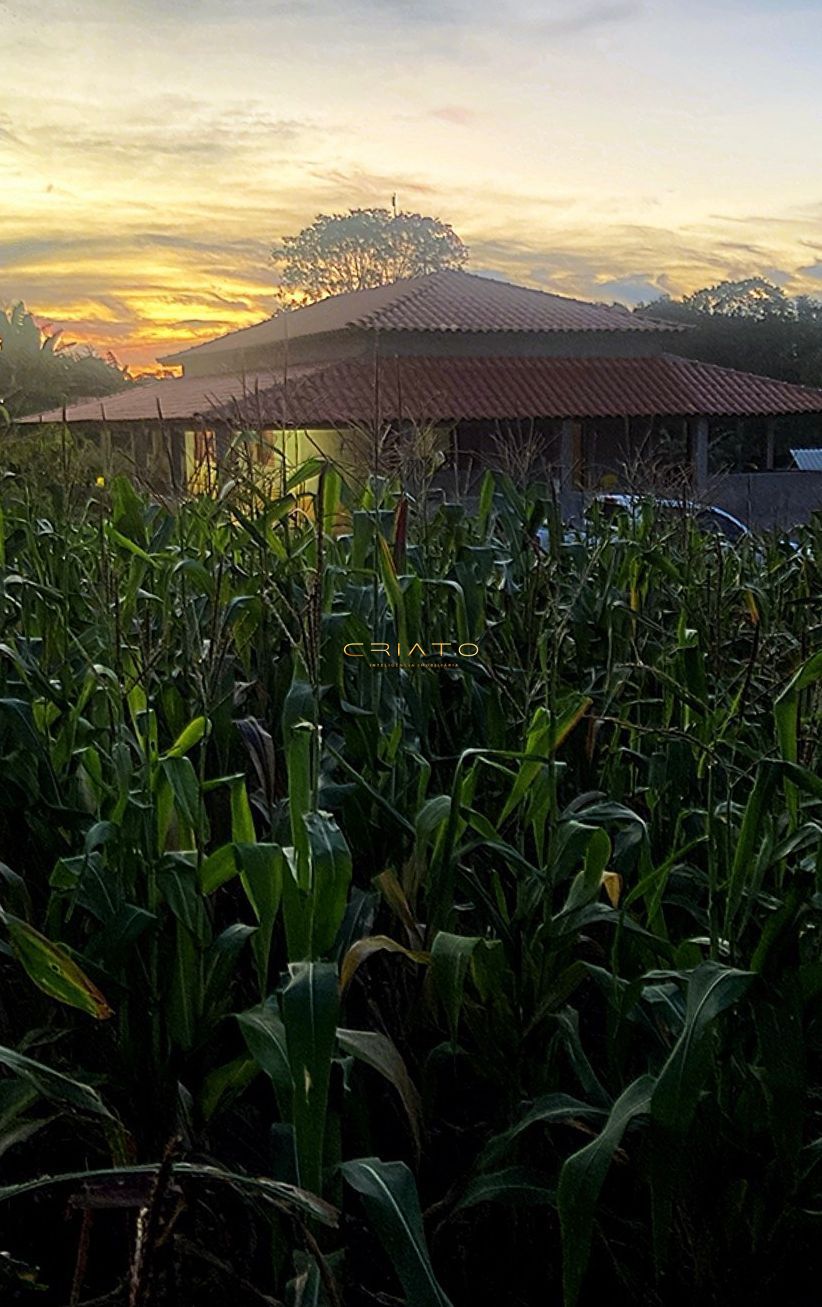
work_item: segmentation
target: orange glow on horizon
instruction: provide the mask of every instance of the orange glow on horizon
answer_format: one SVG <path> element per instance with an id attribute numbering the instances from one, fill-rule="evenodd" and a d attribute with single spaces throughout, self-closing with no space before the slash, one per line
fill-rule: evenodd
<path id="1" fill-rule="evenodd" d="M 777 6 L 753 0 L 605 4 L 514 0 L 503 11 L 491 5 L 429 7 L 342 0 L 336 5 L 272 5 L 268 0 L 200 1 L 195 7 L 123 0 L 40 0 L 36 8 L 8 0 L 3 8 L 4 55 L 23 94 L 8 94 L 0 110 L 0 177 L 4 209 L 0 241 L 0 303 L 19 301 L 73 339 L 144 371 L 162 356 L 263 320 L 278 307 L 271 246 L 323 213 L 390 204 L 450 221 L 472 251 L 469 269 L 578 297 L 634 304 L 666 292 L 676 295 L 728 278 L 764 275 L 793 293 L 822 293 L 822 205 L 819 201 L 818 5 L 790 0 Z M 790 68 L 790 78 L 774 78 L 776 67 Z M 283 73 L 272 76 L 272 50 Z"/>

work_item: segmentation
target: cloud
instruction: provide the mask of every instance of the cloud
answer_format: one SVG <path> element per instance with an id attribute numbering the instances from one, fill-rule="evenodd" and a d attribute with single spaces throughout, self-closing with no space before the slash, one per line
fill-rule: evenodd
<path id="1" fill-rule="evenodd" d="M 312 124 L 295 119 L 279 118 L 249 105 L 228 105 L 219 112 L 197 104 L 188 106 L 183 116 L 177 111 L 137 113 L 117 125 L 116 132 L 84 123 L 79 126 L 56 117 L 46 119 L 34 127 L 17 126 L 16 142 L 22 152 L 64 162 L 68 156 L 95 168 L 135 166 L 145 170 L 157 162 L 162 166 L 173 163 L 190 171 L 206 164 L 220 165 L 229 162 L 235 170 L 241 159 L 246 162 L 261 150 L 292 148 L 312 131 Z"/>
<path id="2" fill-rule="evenodd" d="M 643 13 L 644 5 L 632 0 L 614 0 L 614 3 L 600 3 L 584 7 L 578 12 L 573 11 L 577 6 L 568 7 L 568 12 L 534 22 L 531 29 L 545 36 L 563 36 L 579 34 L 625 22 L 637 18 Z"/>
<path id="3" fill-rule="evenodd" d="M 30 95 L 5 100 L 0 118 L 0 185 L 3 197 L 0 299 L 22 297 L 76 334 L 140 360 L 267 315 L 274 300 L 270 244 L 324 212 L 398 203 L 451 221 L 471 249 L 474 269 L 576 296 L 633 301 L 659 289 L 676 294 L 731 276 L 779 275 L 790 290 L 816 288 L 822 276 L 822 205 L 812 165 L 817 137 L 819 60 L 793 2 L 776 14 L 768 0 L 645 4 L 622 0 L 380 0 L 52 0 L 0 0 L 6 61 Z M 764 59 L 792 68 L 788 79 L 766 77 Z M 739 40 L 740 14 L 746 14 L 745 42 Z"/>
<path id="4" fill-rule="evenodd" d="M 397 194 L 399 206 L 405 208 L 421 199 L 429 203 L 438 195 L 437 186 L 421 178 L 408 175 L 399 170 L 394 174 L 387 171 L 382 173 L 359 167 L 343 171 L 337 167 L 311 168 L 310 174 L 321 186 L 327 195 L 337 196 L 335 210 L 362 207 L 389 207 L 392 195 Z M 342 204 L 338 198 L 343 195 L 347 197 Z"/>
<path id="5" fill-rule="evenodd" d="M 458 105 L 445 105 L 429 110 L 429 117 L 448 123 L 460 126 L 467 127 L 476 122 L 479 116 L 476 111 L 466 106 Z"/>
<path id="6" fill-rule="evenodd" d="M 631 307 L 657 298 L 667 293 L 666 289 L 659 280 L 650 278 L 647 274 L 640 273 L 633 275 L 626 275 L 597 283 L 598 297 L 604 301 L 615 301 Z"/>
<path id="7" fill-rule="evenodd" d="M 10 116 L 6 114 L 0 114 L 0 141 L 6 141 L 15 144 L 19 144 L 18 139 L 12 130 L 12 121 Z"/>

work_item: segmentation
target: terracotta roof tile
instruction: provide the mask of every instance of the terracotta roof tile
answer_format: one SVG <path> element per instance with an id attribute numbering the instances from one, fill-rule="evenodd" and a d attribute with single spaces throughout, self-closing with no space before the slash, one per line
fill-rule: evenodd
<path id="1" fill-rule="evenodd" d="M 291 370 L 287 389 L 270 374 L 173 379 L 137 386 L 112 397 L 85 401 L 67 408 L 68 422 L 157 422 L 159 403 L 164 420 L 177 423 L 212 414 L 257 425 L 259 414 L 266 423 L 279 424 L 284 412 L 290 426 L 318 426 L 373 422 L 377 406 L 382 418 L 461 420 L 672 415 L 772 415 L 822 411 L 822 391 L 670 355 L 637 358 L 395 357 L 381 360 L 377 401 L 374 361 L 359 359 L 323 365 L 307 365 Z M 61 409 L 24 419 L 29 422 L 61 421 Z"/>
<path id="2" fill-rule="evenodd" d="M 220 407 L 231 405 L 233 401 L 254 396 L 255 389 L 270 389 L 276 380 L 271 373 L 247 374 L 244 378 L 230 375 L 174 378 L 143 383 L 111 396 L 80 401 L 67 408 L 67 419 L 72 422 L 116 422 L 133 421 L 154 422 L 158 421 L 158 402 L 164 421 L 186 420 Z M 62 421 L 62 408 L 20 419 L 27 423 L 58 422 Z"/>
<path id="3" fill-rule="evenodd" d="M 413 289 L 361 318 L 360 325 L 376 327 L 383 331 L 399 330 L 445 332 L 615 332 L 653 332 L 677 330 L 676 326 L 637 316 L 621 306 L 592 303 L 457 271 L 443 271 L 419 280 Z"/>
<path id="4" fill-rule="evenodd" d="M 684 327 L 640 317 L 619 306 L 590 303 L 457 270 L 444 270 L 421 277 L 398 281 L 386 286 L 332 296 L 166 357 L 163 362 L 184 362 L 188 355 L 248 350 L 304 336 L 356 328 L 385 331 L 482 332 L 680 332 Z"/>
<path id="5" fill-rule="evenodd" d="M 382 418 L 461 420 L 672 415 L 771 415 L 822 411 L 822 391 L 670 355 L 634 358 L 498 358 L 400 357 L 382 360 L 377 394 L 373 361 L 353 360 L 318 368 L 291 382 L 284 397 L 280 384 L 260 396 L 263 413 L 278 421 L 284 405 L 291 426 L 336 425 L 373 422 L 377 407 Z"/>

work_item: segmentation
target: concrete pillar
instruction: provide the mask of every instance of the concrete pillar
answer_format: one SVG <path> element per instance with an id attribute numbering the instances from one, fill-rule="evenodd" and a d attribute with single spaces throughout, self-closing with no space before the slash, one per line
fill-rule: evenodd
<path id="1" fill-rule="evenodd" d="M 689 420 L 689 430 L 690 456 L 692 466 L 693 487 L 695 491 L 700 491 L 706 486 L 708 478 L 708 441 L 709 427 L 707 415 L 700 415 Z"/>

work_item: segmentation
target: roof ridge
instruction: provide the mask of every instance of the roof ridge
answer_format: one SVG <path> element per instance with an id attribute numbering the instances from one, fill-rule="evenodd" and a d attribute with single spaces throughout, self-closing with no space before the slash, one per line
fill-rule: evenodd
<path id="1" fill-rule="evenodd" d="M 414 277 L 399 279 L 393 283 L 383 283 L 385 287 L 393 285 L 401 288 L 398 293 L 387 303 L 367 314 L 362 314 L 356 318 L 349 319 L 347 325 L 352 326 L 361 326 L 367 324 L 378 325 L 373 321 L 387 309 L 392 309 L 400 305 L 412 301 L 430 286 L 432 279 L 446 272 L 461 271 L 456 269 L 437 269 L 432 272 Z"/>
<path id="2" fill-rule="evenodd" d="M 437 272 L 456 273 L 474 280 L 501 286 L 517 291 L 523 291 L 563 302 L 589 307 L 603 307 L 609 309 L 618 309 L 632 317 L 631 309 L 615 300 L 609 303 L 603 300 L 589 300 L 536 286 L 526 285 L 511 281 L 507 277 L 485 276 L 480 273 L 461 268 L 459 269 L 441 269 Z"/>

